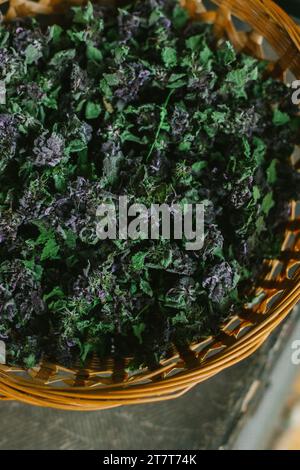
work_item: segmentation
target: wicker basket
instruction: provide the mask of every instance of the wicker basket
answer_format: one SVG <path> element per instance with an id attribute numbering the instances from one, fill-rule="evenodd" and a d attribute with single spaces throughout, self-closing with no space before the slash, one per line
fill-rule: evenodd
<path id="1" fill-rule="evenodd" d="M 221 326 L 218 336 L 208 338 L 184 350 L 174 351 L 172 356 L 162 361 L 159 368 L 155 371 L 141 370 L 134 374 L 127 374 L 126 369 L 129 359 L 117 362 L 112 359 L 102 360 L 94 357 L 86 368 L 75 368 L 69 369 L 56 364 L 44 362 L 34 369 L 24 370 L 4 365 L 0 366 L 0 398 L 4 400 L 16 400 L 36 405 L 62 409 L 83 410 L 96 410 L 131 404 L 152 402 L 179 397 L 195 385 L 249 356 L 266 340 L 268 336 L 285 318 L 300 298 L 300 217 L 297 210 L 297 203 L 291 202 L 291 218 L 286 226 L 280 259 L 266 263 L 267 274 L 256 287 L 256 294 L 261 300 L 249 309 L 239 312 Z M 214 30 L 218 39 L 229 38 L 236 49 L 254 55 L 260 59 L 264 57 L 264 39 L 273 48 L 278 57 L 275 61 L 270 62 L 270 74 L 283 79 L 289 69 L 296 78 L 300 79 L 300 29 L 289 16 L 270 0 L 212 0 L 217 8 L 207 10 L 201 0 L 181 0 L 182 4 L 188 9 L 192 17 L 214 24 Z M 5 19 L 9 20 L 26 15 L 61 13 L 71 4 L 80 4 L 83 0 L 42 0 L 35 2 L 27 0 L 0 1 L 7 4 Z M 236 25 L 236 18 L 250 26 L 250 32 L 240 31 Z M 299 161 L 295 157 L 294 162 L 296 169 L 300 169 Z"/>

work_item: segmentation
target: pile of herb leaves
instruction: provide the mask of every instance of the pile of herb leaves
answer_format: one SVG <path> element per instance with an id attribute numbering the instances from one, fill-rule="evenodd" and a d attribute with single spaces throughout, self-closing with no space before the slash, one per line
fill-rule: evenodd
<path id="1" fill-rule="evenodd" d="M 299 137 L 298 109 L 292 105 L 290 89 L 281 82 L 265 77 L 268 64 L 235 52 L 229 41 L 216 47 L 211 27 L 192 21 L 175 0 L 141 0 L 116 11 L 90 5 L 73 8 L 65 25 L 43 26 L 35 20 L 0 26 L 0 79 L 5 88 L 6 104 L 0 104 L 0 339 L 6 342 L 8 363 L 34 366 L 43 356 L 67 365 L 79 360 L 84 362 L 93 352 L 101 356 L 132 357 L 131 369 L 144 365 L 154 368 L 175 343 L 177 348 L 217 331 L 219 323 L 245 301 L 244 286 L 253 283 L 264 258 L 273 257 L 279 250 L 282 224 L 288 216 L 290 199 L 300 197 L 300 177 L 290 166 L 289 158 Z M 96 211 L 100 203 L 127 194 L 130 200 L 150 207 L 151 203 L 203 203 L 205 207 L 205 242 L 202 251 L 186 251 L 184 240 L 95 240 Z"/>

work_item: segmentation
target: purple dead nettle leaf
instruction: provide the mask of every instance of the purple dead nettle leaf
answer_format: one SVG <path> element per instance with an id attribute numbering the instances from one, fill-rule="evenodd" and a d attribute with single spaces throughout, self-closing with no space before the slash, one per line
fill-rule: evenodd
<path id="1" fill-rule="evenodd" d="M 16 150 L 17 146 L 17 139 L 19 134 L 17 127 L 17 119 L 13 115 L 9 114 L 0 114 L 0 151 L 1 155 L 0 168 L 0 174 L 4 171 L 8 163 L 15 155 Z"/>
<path id="2" fill-rule="evenodd" d="M 221 302 L 228 293 L 234 286 L 234 273 L 229 263 L 227 262 L 223 262 L 212 267 L 208 272 L 202 284 L 205 289 L 207 290 L 209 298 L 214 302 Z"/>
<path id="3" fill-rule="evenodd" d="M 182 137 L 184 133 L 188 130 L 189 126 L 189 113 L 185 110 L 179 107 L 180 106 L 175 106 L 175 108 L 171 119 L 171 123 L 172 133 L 174 137 L 178 139 L 178 138 Z"/>
<path id="4" fill-rule="evenodd" d="M 25 267 L 21 260 L 13 260 L 15 261 L 10 261 L 1 266 L 0 282 L 4 288 L 0 290 L 0 303 L 4 306 L 2 314 L 7 319 L 12 320 L 15 315 L 20 314 L 22 319 L 26 322 L 34 316 L 45 312 L 45 305 L 41 297 L 42 292 L 40 284 L 34 277 L 34 274 Z"/>
<path id="5" fill-rule="evenodd" d="M 60 135 L 55 133 L 49 134 L 49 132 L 45 132 L 35 140 L 34 143 L 34 147 L 33 151 L 35 156 L 34 164 L 39 167 L 47 166 L 54 167 L 58 165 L 61 161 L 64 155 L 65 142 L 64 138 Z"/>
<path id="6" fill-rule="evenodd" d="M 126 10 L 122 10 L 119 12 L 118 19 L 118 24 L 120 35 L 125 41 L 127 41 L 136 35 L 140 28 L 141 22 L 141 18 L 137 15 L 134 13 L 127 12 Z"/>
<path id="7" fill-rule="evenodd" d="M 127 64 L 121 67 L 117 73 L 119 77 L 119 83 L 123 84 L 115 89 L 115 95 L 123 101 L 127 103 L 134 101 L 137 97 L 140 90 L 150 77 L 150 71 L 144 68 L 142 64 L 138 63 L 130 63 L 132 64 Z"/>

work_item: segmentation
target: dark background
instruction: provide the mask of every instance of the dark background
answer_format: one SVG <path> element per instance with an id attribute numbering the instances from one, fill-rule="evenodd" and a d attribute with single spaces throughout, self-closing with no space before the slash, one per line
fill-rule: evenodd
<path id="1" fill-rule="evenodd" d="M 300 17 L 300 0 L 276 0 L 276 4 L 277 3 L 289 13 L 292 15 L 299 17 Z"/>

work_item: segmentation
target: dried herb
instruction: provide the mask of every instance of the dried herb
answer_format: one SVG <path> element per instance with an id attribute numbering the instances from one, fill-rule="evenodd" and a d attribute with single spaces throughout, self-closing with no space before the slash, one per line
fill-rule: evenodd
<path id="1" fill-rule="evenodd" d="M 152 368 L 168 353 L 171 343 L 181 345 L 215 332 L 220 322 L 245 301 L 244 284 L 252 284 L 264 258 L 276 255 L 280 239 L 280 226 L 288 215 L 288 201 L 299 197 L 300 177 L 290 166 L 289 157 L 299 137 L 298 109 L 292 105 L 290 89 L 278 81 L 264 78 L 267 64 L 235 52 L 228 41 L 216 48 L 211 27 L 191 21 L 175 0 L 139 0 L 118 11 L 91 5 L 73 8 L 66 26 L 54 25 L 45 28 L 34 20 L 0 27 L 0 79 L 5 83 L 6 104 L 0 104 L 0 338 L 7 343 L 8 363 L 32 366 L 44 356 L 67 365 L 80 358 L 83 362 L 94 352 L 101 356 L 133 355 L 132 368 L 145 364 Z M 203 203 L 205 207 L 205 242 L 201 252 L 186 251 L 183 240 L 134 240 L 98 241 L 93 236 L 98 205 L 109 197 L 113 200 L 117 195 L 125 195 L 148 206 L 152 203 Z"/>

